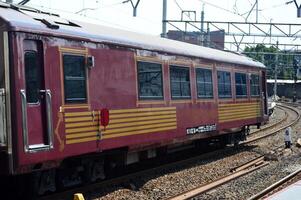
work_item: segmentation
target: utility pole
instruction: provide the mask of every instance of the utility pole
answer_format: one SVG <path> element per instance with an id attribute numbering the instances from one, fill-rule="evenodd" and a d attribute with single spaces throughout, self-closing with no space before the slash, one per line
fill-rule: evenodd
<path id="1" fill-rule="evenodd" d="M 162 23 L 162 32 L 161 37 L 166 38 L 167 38 L 167 32 L 166 25 L 167 21 L 166 23 L 167 17 L 167 0 L 163 0 L 163 8 Z"/>
<path id="2" fill-rule="evenodd" d="M 258 23 L 258 13 L 259 11 L 258 6 L 259 8 L 258 4 L 258 0 L 256 0 L 256 23 Z"/>
<path id="3" fill-rule="evenodd" d="M 126 0 L 121 3 L 126 3 L 130 2 L 133 8 L 133 16 L 136 17 L 137 15 L 137 8 L 140 2 L 140 0 L 137 0 L 136 4 L 133 3 L 133 0 Z"/>
<path id="4" fill-rule="evenodd" d="M 200 37 L 201 41 L 201 44 L 199 45 L 204 46 L 204 5 L 203 3 L 201 14 L 201 35 L 200 33 L 201 39 Z"/>
<path id="5" fill-rule="evenodd" d="M 274 100 L 278 100 L 276 99 L 277 93 L 277 81 L 278 67 L 278 52 L 276 55 L 275 64 L 275 68 L 274 77 L 275 81 L 274 86 Z"/>

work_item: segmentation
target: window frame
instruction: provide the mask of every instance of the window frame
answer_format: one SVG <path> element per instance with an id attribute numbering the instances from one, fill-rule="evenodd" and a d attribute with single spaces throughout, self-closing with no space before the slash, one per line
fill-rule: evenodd
<path id="1" fill-rule="evenodd" d="M 260 74 L 252 73 L 251 72 L 249 77 L 250 82 L 249 80 L 250 84 L 250 94 L 251 98 L 256 98 L 260 97 L 261 93 L 261 78 Z M 256 95 L 253 95 L 252 92 L 252 82 L 251 84 L 252 79 L 252 75 L 255 76 L 259 77 L 258 78 L 258 92 L 260 92 Z"/>
<path id="2" fill-rule="evenodd" d="M 27 84 L 26 67 L 26 54 L 29 53 L 34 53 L 36 57 L 36 59 L 39 59 L 39 52 L 37 50 L 31 49 L 29 50 L 24 50 L 23 52 L 24 60 L 24 64 L 25 86 L 26 96 L 27 98 L 26 103 L 29 105 L 40 105 L 41 103 L 41 97 L 39 97 L 37 98 L 37 102 L 28 102 L 28 95 L 27 91 L 28 92 Z M 44 86 L 43 85 L 42 81 L 45 81 L 40 79 L 42 78 L 40 77 L 41 73 L 44 73 L 44 71 L 39 71 L 38 77 L 40 82 L 40 86 Z M 41 62 L 38 60 L 36 60 L 37 63 L 36 64 L 38 65 L 38 62 Z M 39 88 L 42 89 L 44 88 Z M 39 66 L 36 66 L 38 67 L 39 67 Z M 43 65 L 42 67 L 44 67 Z"/>
<path id="3" fill-rule="evenodd" d="M 165 99 L 164 90 L 164 64 L 161 62 L 150 61 L 148 60 L 139 59 L 137 60 L 136 61 L 136 74 L 137 80 L 136 78 L 137 88 L 137 99 L 140 101 L 161 101 Z M 161 71 L 161 81 L 162 97 L 158 98 L 147 97 L 143 97 L 141 98 L 140 94 L 140 90 L 139 73 L 139 69 L 138 63 L 140 62 L 145 63 L 149 63 L 153 64 L 160 65 Z"/>
<path id="4" fill-rule="evenodd" d="M 62 72 L 63 90 L 63 103 L 66 104 L 72 104 L 70 105 L 79 104 L 87 104 L 89 101 L 88 81 L 88 70 L 86 65 L 87 59 L 87 54 L 80 54 L 69 52 L 63 52 L 61 53 L 62 63 L 61 61 L 62 68 Z M 67 101 L 66 96 L 66 84 L 64 62 L 64 56 L 72 56 L 83 57 L 84 61 L 84 70 L 85 76 L 84 74 L 85 92 L 85 96 L 86 94 L 85 100 L 81 100 L 70 102 L 72 101 Z"/>
<path id="5" fill-rule="evenodd" d="M 188 66 L 173 64 L 169 64 L 169 75 L 170 91 L 170 96 L 171 100 L 191 100 L 192 98 L 192 93 L 191 89 L 192 91 L 191 82 L 191 68 Z M 173 97 L 172 90 L 172 83 L 171 72 L 172 68 L 184 69 L 188 71 L 189 83 L 189 97 L 187 96 Z M 180 86 L 181 88 L 181 83 L 183 82 L 180 82 Z"/>
<path id="6" fill-rule="evenodd" d="M 233 83 L 232 76 L 232 72 L 230 70 L 222 68 L 217 68 L 216 73 L 216 83 L 217 93 L 218 99 L 226 100 L 233 99 L 233 94 L 232 81 Z M 228 96 L 221 96 L 219 92 L 219 77 L 218 79 L 219 72 L 228 73 L 230 74 L 230 95 Z"/>
<path id="7" fill-rule="evenodd" d="M 248 98 L 249 94 L 248 96 L 248 74 L 245 72 L 240 71 L 236 71 L 234 72 L 235 86 L 235 97 L 239 99 L 244 99 Z M 241 86 L 245 85 L 245 89 L 246 93 L 243 95 L 238 95 L 237 92 L 237 85 L 238 87 L 236 80 L 236 74 L 244 75 L 245 77 L 245 84 L 239 84 L 239 86 Z"/>
<path id="8" fill-rule="evenodd" d="M 209 68 L 197 66 L 196 68 L 195 66 L 195 75 L 196 91 L 196 96 L 198 100 L 203 100 L 201 99 L 208 100 L 206 99 L 210 100 L 214 99 L 214 83 L 213 74 L 214 72 L 212 68 Z M 212 92 L 212 96 L 209 97 L 209 96 L 200 97 L 198 94 L 199 93 L 198 80 L 197 71 L 200 70 L 207 70 L 211 72 L 211 80 Z M 205 84 L 208 82 L 203 82 L 203 84 Z"/>

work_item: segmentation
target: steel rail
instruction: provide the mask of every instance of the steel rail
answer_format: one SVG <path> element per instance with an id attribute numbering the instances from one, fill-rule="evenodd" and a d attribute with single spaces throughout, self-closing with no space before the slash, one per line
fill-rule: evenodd
<path id="1" fill-rule="evenodd" d="M 255 163 L 254 160 L 249 161 L 238 168 L 240 169 L 234 172 L 233 172 L 229 175 L 220 178 L 216 180 L 206 184 L 204 184 L 200 186 L 193 189 L 189 190 L 170 198 L 167 199 L 170 200 L 184 200 L 189 199 L 195 197 L 212 189 L 229 182 L 230 181 L 238 178 L 252 172 L 257 170 L 269 164 L 269 163 L 264 161 L 263 158 L 265 158 L 261 156 L 257 158 Z"/>
<path id="2" fill-rule="evenodd" d="M 230 181 L 238 178 L 249 173 L 261 168 L 262 167 L 267 165 L 268 163 L 264 161 L 264 156 L 260 156 L 242 165 L 235 168 L 232 168 L 233 173 L 229 175 L 216 180 L 210 183 L 205 185 L 205 184 L 175 196 L 168 199 L 169 200 L 183 200 L 195 197 L 212 189 L 229 182 Z M 257 141 L 275 134 L 284 129 L 297 123 L 301 117 L 299 112 L 293 108 L 283 105 L 278 105 L 284 107 L 293 111 L 297 114 L 297 118 L 292 122 L 266 135 L 257 137 L 251 140 L 247 141 L 241 144 L 246 144 Z M 276 147 L 275 150 L 276 150 L 283 146 L 282 144 L 280 147 Z M 253 167 L 251 166 L 256 166 L 254 167 L 249 169 L 249 167 Z"/>
<path id="3" fill-rule="evenodd" d="M 268 126 L 266 126 L 260 129 L 256 130 L 252 132 L 251 131 L 249 135 L 252 135 L 265 130 L 272 128 L 278 125 L 286 120 L 288 115 L 286 111 L 282 108 L 278 106 L 275 107 L 277 107 L 285 112 L 285 117 L 278 121 Z"/>
<path id="4" fill-rule="evenodd" d="M 295 125 L 300 119 L 301 116 L 299 112 L 295 109 L 291 107 L 284 105 L 280 104 L 282 105 L 277 105 L 283 107 L 284 107 L 293 111 L 297 114 L 297 118 L 295 120 L 288 124 L 284 126 L 279 128 L 276 130 L 262 136 L 259 136 L 243 142 L 240 144 L 249 144 L 265 138 L 273 135 L 287 128 L 288 127 Z"/>
<path id="5" fill-rule="evenodd" d="M 256 200 L 261 198 L 268 194 L 280 186 L 289 181 L 299 174 L 301 173 L 301 168 L 299 169 L 285 177 L 277 182 L 273 184 L 267 188 L 256 194 L 249 198 L 248 200 Z"/>

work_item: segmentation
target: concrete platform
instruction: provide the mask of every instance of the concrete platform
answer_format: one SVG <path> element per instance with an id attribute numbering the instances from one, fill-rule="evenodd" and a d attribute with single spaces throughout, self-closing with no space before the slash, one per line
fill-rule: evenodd
<path id="1" fill-rule="evenodd" d="M 265 199 L 268 200 L 301 200 L 301 180 L 285 188 L 271 196 Z"/>

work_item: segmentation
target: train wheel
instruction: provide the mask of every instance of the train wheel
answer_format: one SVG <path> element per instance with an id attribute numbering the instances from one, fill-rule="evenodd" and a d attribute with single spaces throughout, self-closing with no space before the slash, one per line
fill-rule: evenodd
<path id="1" fill-rule="evenodd" d="M 100 159 L 96 160 L 91 160 L 85 163 L 84 166 L 83 178 L 86 183 L 93 182 L 94 182 L 97 180 L 101 180 L 105 179 L 104 166 L 104 161 L 103 159 Z"/>
<path id="2" fill-rule="evenodd" d="M 83 167 L 77 166 L 72 166 L 68 165 L 70 166 L 64 166 L 66 167 L 57 170 L 56 181 L 57 188 L 60 190 L 66 189 L 66 188 L 75 186 L 79 185 L 83 183 L 80 173 L 81 172 Z"/>
<path id="3" fill-rule="evenodd" d="M 38 195 L 42 195 L 48 192 L 55 192 L 56 190 L 55 177 L 56 173 L 55 169 L 51 169 L 53 170 L 48 170 L 40 172 L 37 176 L 35 181 L 36 183 L 36 190 L 38 193 Z"/>

